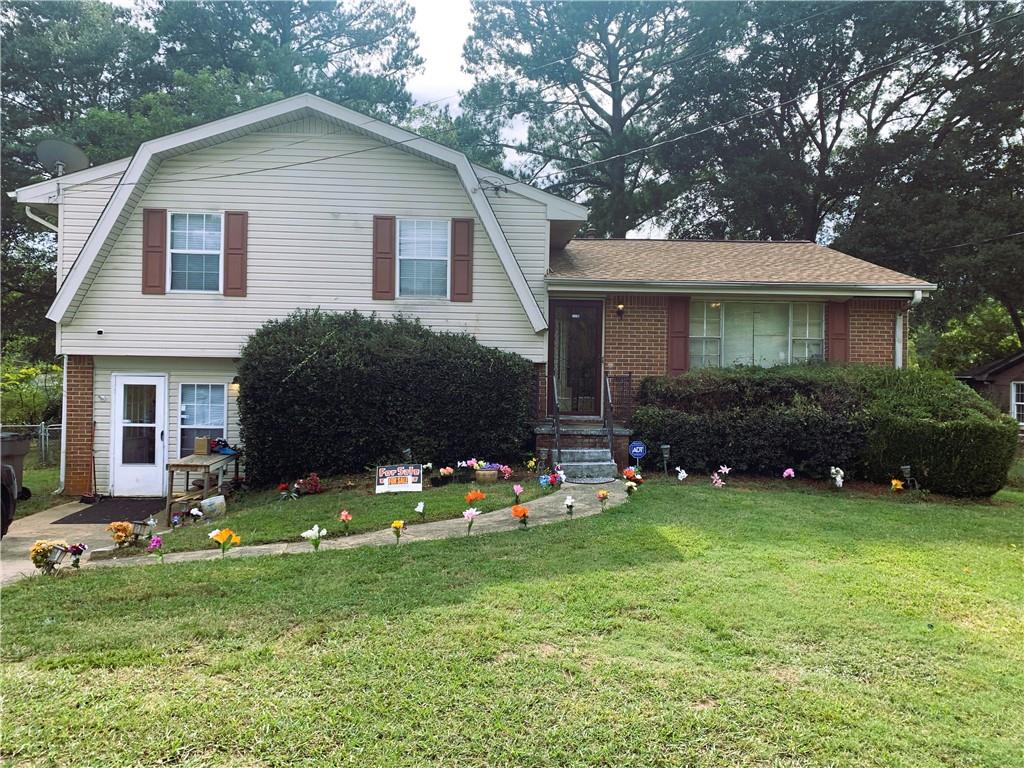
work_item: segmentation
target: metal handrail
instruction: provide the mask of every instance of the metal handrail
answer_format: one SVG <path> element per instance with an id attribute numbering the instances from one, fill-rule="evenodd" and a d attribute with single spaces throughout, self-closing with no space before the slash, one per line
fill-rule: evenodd
<path id="1" fill-rule="evenodd" d="M 607 434 L 608 444 L 610 454 L 614 456 L 613 436 L 614 426 L 614 407 L 613 403 L 609 376 L 606 370 L 604 374 L 605 408 L 604 421 Z"/>
<path id="2" fill-rule="evenodd" d="M 554 437 L 554 450 L 555 452 L 553 465 L 556 466 L 561 463 L 560 450 L 560 413 L 558 399 L 558 393 L 557 376 L 552 372 L 551 378 L 553 411 Z"/>

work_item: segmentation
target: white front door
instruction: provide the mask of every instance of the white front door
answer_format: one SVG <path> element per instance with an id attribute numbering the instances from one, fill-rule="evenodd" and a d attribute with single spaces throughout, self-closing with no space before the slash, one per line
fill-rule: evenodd
<path id="1" fill-rule="evenodd" d="M 114 374 L 113 381 L 111 483 L 111 494 L 117 496 L 161 496 L 165 494 L 166 433 L 167 403 L 166 396 L 166 377 L 149 375 L 128 375 Z"/>

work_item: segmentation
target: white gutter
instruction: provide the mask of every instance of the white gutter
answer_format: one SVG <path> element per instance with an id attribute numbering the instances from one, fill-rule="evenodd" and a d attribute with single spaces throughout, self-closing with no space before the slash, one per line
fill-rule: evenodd
<path id="1" fill-rule="evenodd" d="M 862 297 L 911 298 L 935 290 L 937 285 L 916 283 L 907 285 L 893 284 L 818 283 L 793 283 L 746 281 L 644 281 L 579 279 L 548 276 L 545 281 L 550 291 L 580 292 L 669 293 L 707 294 L 720 295 L 728 293 L 738 295 L 751 294 L 756 295 L 781 294 L 805 296 Z"/>
<path id="2" fill-rule="evenodd" d="M 67 388 L 68 366 L 68 356 L 66 353 L 63 357 L 62 386 L 61 423 L 62 424 L 60 465 L 59 474 L 59 484 L 52 495 L 59 495 L 63 494 L 65 486 L 66 453 L 67 441 L 66 437 L 67 431 Z"/>
<path id="3" fill-rule="evenodd" d="M 32 211 L 31 206 L 26 205 L 25 210 L 26 216 L 30 219 L 41 224 L 54 232 L 58 232 L 58 227 L 47 220 L 37 215 Z"/>
<path id="4" fill-rule="evenodd" d="M 894 361 L 896 370 L 904 368 L 903 349 L 904 325 L 903 312 L 897 312 L 895 318 L 895 348 Z"/>

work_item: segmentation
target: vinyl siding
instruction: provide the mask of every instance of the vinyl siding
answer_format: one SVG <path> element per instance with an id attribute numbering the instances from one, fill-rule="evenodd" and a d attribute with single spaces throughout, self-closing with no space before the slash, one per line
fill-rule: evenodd
<path id="1" fill-rule="evenodd" d="M 58 238 L 59 260 L 58 287 L 63 282 L 112 194 L 122 174 L 118 172 L 105 177 L 80 184 L 71 184 L 62 193 L 62 198 L 59 210 L 59 231 Z"/>
<path id="2" fill-rule="evenodd" d="M 72 319 L 61 330 L 61 352 L 75 354 L 236 358 L 247 336 L 268 319 L 282 317 L 298 307 L 416 317 L 433 329 L 470 333 L 483 343 L 544 361 L 545 335 L 534 333 L 479 219 L 474 228 L 474 290 L 472 303 L 408 299 L 372 301 L 372 216 L 475 218 L 473 208 L 453 169 L 311 117 L 165 160 L 146 189 Z M 143 207 L 183 211 L 244 210 L 249 212 L 247 297 L 189 293 L 141 295 L 141 220 Z M 543 205 L 510 193 L 490 194 L 496 215 L 542 308 L 547 306 L 543 278 L 547 260 L 548 226 Z M 322 161 L 246 175 L 238 173 L 311 160 Z"/>
<path id="3" fill-rule="evenodd" d="M 94 360 L 93 412 L 96 425 L 94 445 L 96 466 L 97 486 L 104 493 L 109 493 L 111 477 L 112 380 L 113 374 L 167 374 L 167 459 L 179 458 L 179 399 L 181 383 L 227 384 L 227 440 L 233 444 L 239 441 L 237 394 L 229 384 L 238 371 L 231 359 L 147 357 L 118 357 L 96 356 Z M 184 490 L 184 479 L 176 476 L 176 490 Z"/>

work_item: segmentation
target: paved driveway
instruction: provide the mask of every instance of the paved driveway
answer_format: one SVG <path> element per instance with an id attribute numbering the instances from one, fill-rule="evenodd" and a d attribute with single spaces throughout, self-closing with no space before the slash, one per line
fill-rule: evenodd
<path id="1" fill-rule="evenodd" d="M 111 546 L 111 540 L 104 524 L 81 524 L 53 525 L 54 521 L 83 509 L 88 505 L 77 502 L 69 502 L 13 521 L 7 534 L 0 543 L 0 583 L 6 584 L 37 571 L 28 558 L 29 547 L 38 539 L 62 539 L 70 543 L 84 542 L 92 549 Z"/>

